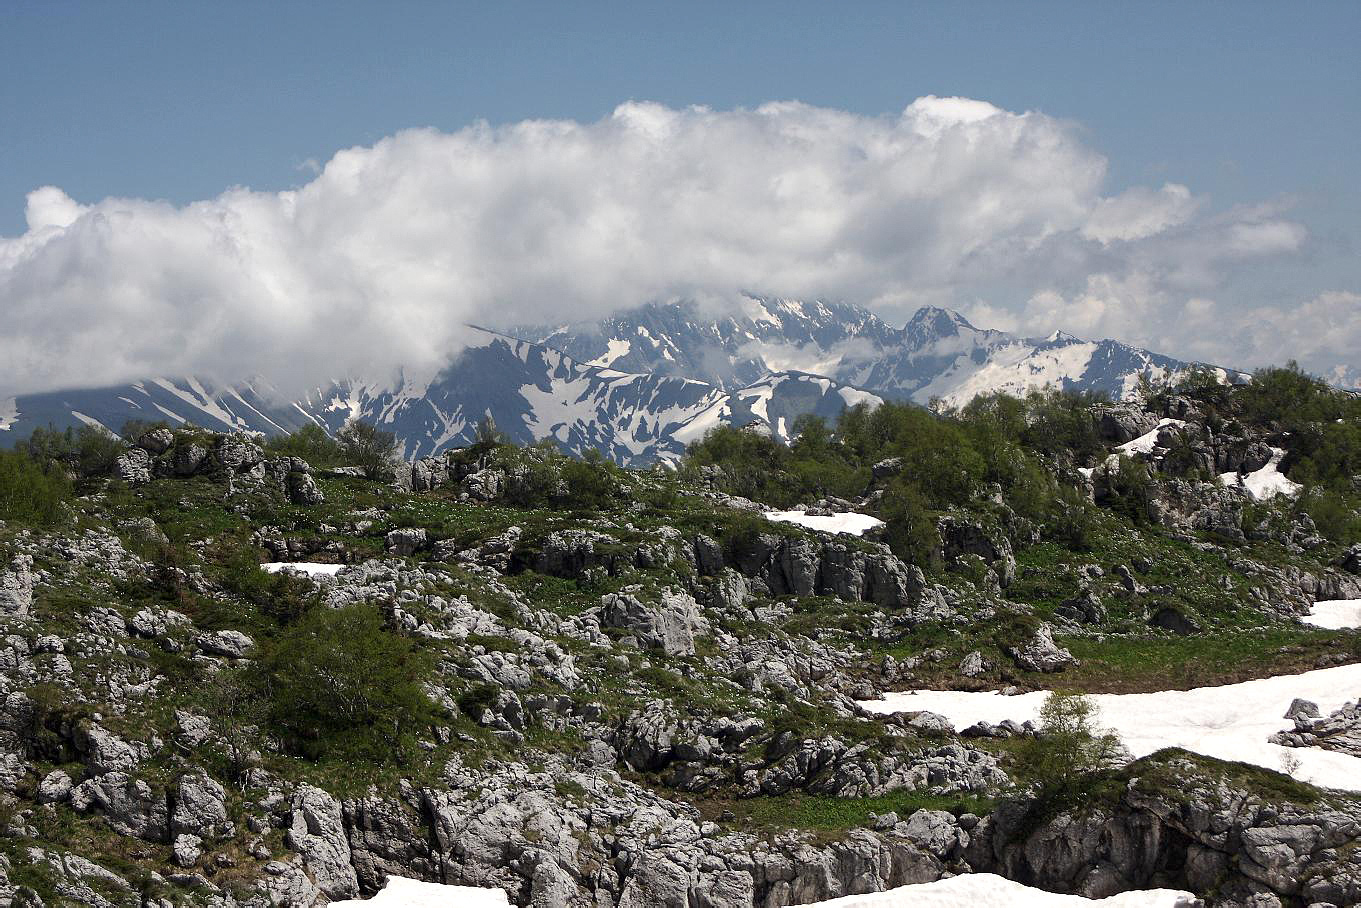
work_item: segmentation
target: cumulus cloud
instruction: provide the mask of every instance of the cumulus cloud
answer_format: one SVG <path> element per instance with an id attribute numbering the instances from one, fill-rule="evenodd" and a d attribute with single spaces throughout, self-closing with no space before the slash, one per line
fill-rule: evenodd
<path id="1" fill-rule="evenodd" d="M 1200 204 L 1185 185 L 1167 183 L 1159 190 L 1153 191 L 1143 187 L 1134 187 L 1116 196 L 1099 200 L 1082 228 L 1082 234 L 1108 246 L 1114 242 L 1140 239 L 1157 234 L 1187 221 Z"/>
<path id="2" fill-rule="evenodd" d="M 745 288 L 793 297 L 839 297 L 903 318 L 918 304 L 974 300 L 997 311 L 999 326 L 1116 333 L 1211 289 L 1232 262 L 1298 250 L 1304 229 L 1267 209 L 1200 218 L 1201 200 L 1177 183 L 1102 196 L 1107 163 L 1069 124 L 1036 112 L 1012 112 L 972 99 L 926 97 L 889 116 L 869 117 L 789 101 L 729 111 L 629 102 L 595 123 L 540 119 L 495 127 L 480 123 L 452 133 L 416 129 L 336 154 L 300 189 L 274 193 L 239 188 L 184 206 L 117 197 L 81 205 L 53 186 L 29 196 L 25 234 L 0 240 L 0 395 L 192 373 L 229 381 L 260 373 L 290 390 L 344 375 L 382 376 L 398 366 L 416 371 L 438 369 L 467 342 L 466 323 L 501 325 L 581 320 L 650 300 L 689 297 L 720 306 Z"/>

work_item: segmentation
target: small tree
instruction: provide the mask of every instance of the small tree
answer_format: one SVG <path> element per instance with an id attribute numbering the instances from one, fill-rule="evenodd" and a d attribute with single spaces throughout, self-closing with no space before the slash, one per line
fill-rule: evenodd
<path id="1" fill-rule="evenodd" d="M 432 720 L 433 709 L 420 684 L 434 670 L 430 653 L 418 648 L 410 638 L 388 631 L 374 606 L 364 604 L 337 609 L 314 608 L 282 632 L 259 661 L 256 671 L 265 693 L 267 716 L 290 750 L 313 759 L 339 758 L 401 763 L 414 731 Z"/>
<path id="2" fill-rule="evenodd" d="M 370 479 L 385 480 L 390 479 L 394 473 L 394 465 L 397 455 L 397 443 L 394 433 L 380 430 L 373 424 L 356 419 L 348 422 L 337 434 L 336 439 L 339 443 L 346 459 L 355 465 L 361 467 Z"/>
<path id="3" fill-rule="evenodd" d="M 1051 693 L 1041 709 L 1039 727 L 1035 736 L 1026 740 L 1017 753 L 1016 780 L 1033 792 L 1032 817 L 1038 822 L 1086 802 L 1111 778 L 1112 772 L 1129 760 L 1129 755 L 1114 732 L 1100 728 L 1096 723 L 1097 706 L 1090 699 L 1079 695 Z"/>

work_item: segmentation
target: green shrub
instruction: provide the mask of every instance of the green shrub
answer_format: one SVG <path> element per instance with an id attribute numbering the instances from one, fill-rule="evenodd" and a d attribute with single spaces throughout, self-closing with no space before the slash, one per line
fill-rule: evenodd
<path id="1" fill-rule="evenodd" d="M 90 426 L 82 426 L 78 429 L 69 427 L 60 432 L 52 428 L 35 429 L 31 437 L 18 445 L 39 463 L 59 465 L 78 476 L 85 478 L 109 475 L 117 458 L 127 448 L 123 440 L 101 429 Z"/>
<path id="2" fill-rule="evenodd" d="M 420 684 L 434 670 L 431 655 L 417 648 L 410 639 L 388 630 L 372 605 L 355 605 L 339 609 L 318 608 L 310 611 L 267 645 L 257 668 L 271 726 L 281 737 L 289 750 L 314 760 L 357 759 L 381 763 L 402 763 L 410 750 L 415 730 L 432 722 L 433 709 Z"/>
<path id="3" fill-rule="evenodd" d="M 318 586 L 309 579 L 286 572 L 268 573 L 261 568 L 253 549 L 243 547 L 230 550 L 223 558 L 219 579 L 224 588 L 256 606 L 261 613 L 282 624 L 289 624 L 298 620 L 321 601 Z"/>
<path id="4" fill-rule="evenodd" d="M 1356 498 L 1337 491 L 1315 486 L 1305 489 L 1298 500 L 1298 507 L 1309 515 L 1322 535 L 1333 542 L 1349 543 L 1361 538 L 1361 515 Z"/>
<path id="5" fill-rule="evenodd" d="M 1051 503 L 1044 524 L 1044 534 L 1049 538 L 1061 543 L 1073 552 L 1083 552 L 1092 550 L 1098 529 L 1095 509 L 1083 492 L 1072 486 L 1059 486 Z"/>
<path id="6" fill-rule="evenodd" d="M 923 496 L 914 483 L 899 479 L 887 490 L 880 503 L 881 518 L 885 521 L 885 540 L 897 556 L 928 571 L 938 566 L 941 542 L 934 513 L 930 511 Z"/>
<path id="7" fill-rule="evenodd" d="M 1099 728 L 1096 723 L 1097 709 L 1093 701 L 1083 696 L 1051 693 L 1041 709 L 1039 726 L 1035 737 L 1024 739 L 1017 752 L 1013 777 L 1033 795 L 1031 820 L 1039 823 L 1066 810 L 1092 802 L 1098 793 L 1112 782 L 1115 770 L 1128 760 L 1128 754 L 1115 733 Z"/>
<path id="8" fill-rule="evenodd" d="M 316 468 L 323 469 L 343 465 L 345 454 L 340 443 L 330 437 L 324 429 L 315 425 L 308 425 L 290 434 L 272 438 L 265 445 L 267 451 L 275 455 L 300 457 Z"/>
<path id="9" fill-rule="evenodd" d="M 53 526 L 64 520 L 68 512 L 67 505 L 73 493 L 72 485 L 61 466 L 49 461 L 45 463 L 36 460 L 23 450 L 0 450 L 0 519 L 42 527 Z"/>
<path id="10" fill-rule="evenodd" d="M 557 503 L 568 508 L 580 510 L 600 510 L 608 507 L 622 496 L 622 487 L 617 473 L 619 468 L 605 461 L 598 451 L 592 449 L 587 451 L 585 460 L 570 458 L 560 468 L 561 484 L 566 490 Z"/>
<path id="11" fill-rule="evenodd" d="M 350 421 L 337 433 L 336 440 L 339 444 L 344 457 L 350 464 L 361 467 L 368 478 L 383 481 L 390 480 L 394 474 L 398 450 L 395 434 L 377 428 L 373 424 L 356 419 Z"/>

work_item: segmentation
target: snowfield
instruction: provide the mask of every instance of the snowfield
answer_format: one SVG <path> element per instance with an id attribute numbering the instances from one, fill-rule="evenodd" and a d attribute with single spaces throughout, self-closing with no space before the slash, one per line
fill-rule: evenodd
<path id="1" fill-rule="evenodd" d="M 331 908 L 509 908 L 510 904 L 504 890 L 496 889 L 445 885 L 392 876 L 387 879 L 385 887 L 369 900 L 360 899 L 336 901 L 330 903 Z"/>
<path id="2" fill-rule="evenodd" d="M 847 896 L 809 905 L 804 908 L 1176 908 L 1191 904 L 1193 897 L 1187 892 L 1161 889 L 1128 892 L 1100 900 L 1051 893 L 1019 884 L 993 874 L 969 874 L 931 883 L 910 885 L 879 893 Z M 499 889 L 452 886 L 416 881 L 399 877 L 389 877 L 383 890 L 369 900 L 345 900 L 331 903 L 331 908 L 509 908 L 506 893 Z"/>
<path id="3" fill-rule="evenodd" d="M 811 904 L 805 908 L 1098 908 L 1175 908 L 1192 904 L 1195 898 L 1188 892 L 1162 889 L 1126 892 L 1109 898 L 1094 900 L 1079 896 L 1050 893 L 1014 882 L 993 874 L 968 874 L 930 883 L 911 885 L 873 894 L 853 895 Z"/>
<path id="4" fill-rule="evenodd" d="M 304 574 L 310 577 L 333 577 L 347 565 L 300 562 L 285 563 L 279 562 L 260 564 L 261 569 L 268 573 L 278 573 L 285 570 Z"/>
<path id="5" fill-rule="evenodd" d="M 1270 734 L 1293 727 L 1283 716 L 1294 697 L 1315 701 L 1325 716 L 1361 694 L 1361 663 L 1216 687 L 1126 695 L 1092 695 L 1102 724 L 1117 732 L 1134 757 L 1141 757 L 1165 747 L 1178 747 L 1215 758 L 1244 762 L 1281 772 L 1287 754 L 1298 760 L 1294 778 L 1325 787 L 1361 791 L 1361 758 L 1315 748 L 1287 748 L 1267 742 Z M 1004 698 L 998 692 L 920 691 L 887 694 L 884 699 L 860 703 L 868 710 L 882 714 L 926 710 L 945 716 L 959 731 L 981 720 L 995 724 L 1007 718 L 1020 722 L 1036 719 L 1048 692 L 1039 691 Z"/>
<path id="6" fill-rule="evenodd" d="M 1234 472 L 1221 474 L 1220 479 L 1226 486 L 1242 485 L 1257 500 L 1264 500 L 1280 495 L 1291 497 L 1295 496 L 1301 488 L 1300 484 L 1292 481 L 1278 471 L 1278 466 L 1286 452 L 1279 448 L 1272 448 L 1272 456 L 1267 465 L 1256 471 L 1244 475 Z"/>
<path id="7" fill-rule="evenodd" d="M 1356 600 L 1322 600 L 1314 603 L 1309 614 L 1301 619 L 1304 623 L 1331 630 L 1361 628 L 1361 599 Z"/>
<path id="8" fill-rule="evenodd" d="M 849 512 L 823 516 L 809 515 L 803 511 L 793 510 L 789 511 L 770 511 L 763 514 L 768 520 L 791 523 L 819 531 L 831 533 L 844 533 L 860 536 L 870 529 L 883 525 L 883 521 L 869 515 Z"/>

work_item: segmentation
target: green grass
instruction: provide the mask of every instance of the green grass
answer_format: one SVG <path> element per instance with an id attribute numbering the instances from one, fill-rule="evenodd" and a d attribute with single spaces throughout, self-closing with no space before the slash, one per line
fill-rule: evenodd
<path id="1" fill-rule="evenodd" d="M 1361 659 L 1361 635 L 1356 632 L 1334 632 L 1302 627 L 1281 626 L 1250 631 L 1199 634 L 1183 637 L 1107 638 L 1069 637 L 1059 639 L 1083 664 L 1058 675 L 1035 681 L 1083 693 L 1127 693 L 1228 684 L 1257 678 L 1299 672 L 1317 667 L 1319 656 L 1341 653 Z"/>
<path id="2" fill-rule="evenodd" d="M 1165 748 L 1132 763 L 1123 771 L 1127 778 L 1138 779 L 1138 783 L 1183 800 L 1188 783 L 1183 769 L 1172 765 L 1174 761 L 1191 761 L 1205 777 L 1222 779 L 1234 788 L 1271 803 L 1288 802 L 1303 806 L 1315 805 L 1326 800 L 1346 800 L 1354 804 L 1361 801 L 1354 795 L 1328 791 L 1296 780 L 1288 775 L 1251 764 L 1221 760 L 1178 748 Z"/>
<path id="3" fill-rule="evenodd" d="M 982 815 L 991 811 L 994 801 L 969 794 L 939 795 L 921 791 L 900 790 L 883 795 L 861 798 L 847 798 L 796 793 L 734 800 L 718 799 L 695 803 L 706 818 L 713 819 L 727 809 L 736 817 L 733 825 L 755 831 L 776 831 L 793 828 L 831 836 L 871 823 L 870 815 L 894 812 L 904 821 L 917 809 L 942 810 L 956 814 L 971 813 Z"/>

